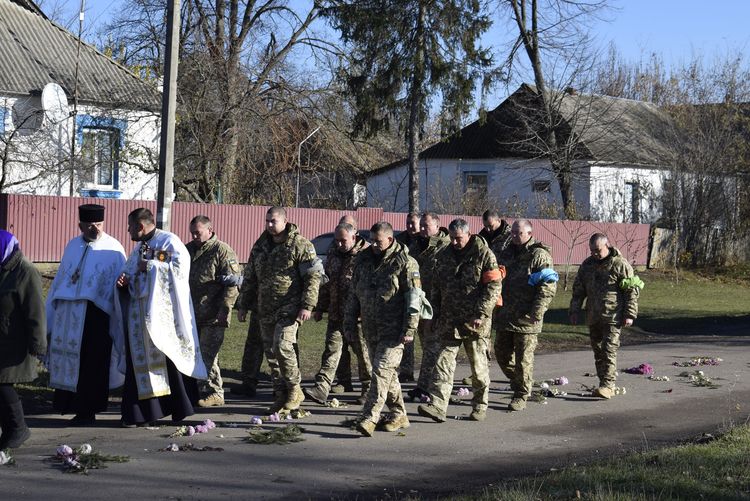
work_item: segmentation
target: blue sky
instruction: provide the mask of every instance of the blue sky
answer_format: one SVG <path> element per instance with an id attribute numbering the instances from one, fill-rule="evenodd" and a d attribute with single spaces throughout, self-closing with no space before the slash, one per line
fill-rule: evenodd
<path id="1" fill-rule="evenodd" d="M 647 57 L 652 53 L 661 53 L 667 63 L 676 63 L 690 58 L 693 53 L 701 53 L 706 56 L 738 49 L 744 51 L 750 49 L 750 31 L 747 24 L 750 19 L 750 0 L 717 0 L 710 2 L 703 0 L 616 0 L 612 2 L 613 9 L 605 15 L 608 20 L 595 23 L 592 27 L 600 44 L 605 47 L 612 40 L 624 56 L 631 60 Z M 117 0 L 86 0 L 86 31 L 91 33 L 96 24 L 104 23 L 115 13 L 121 2 Z M 75 20 L 80 0 L 43 0 L 42 4 L 47 8 L 57 5 L 63 6 L 68 12 L 68 19 Z M 292 0 L 292 3 L 309 3 L 304 0 Z M 78 28 L 76 22 L 73 31 Z"/>

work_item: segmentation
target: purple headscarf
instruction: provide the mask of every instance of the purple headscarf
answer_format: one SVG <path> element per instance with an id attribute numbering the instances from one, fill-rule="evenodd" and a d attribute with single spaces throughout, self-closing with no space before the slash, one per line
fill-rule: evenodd
<path id="1" fill-rule="evenodd" d="M 19 247 L 19 243 L 15 236 L 11 233 L 4 230 L 0 230 L 0 266 L 5 265 Z"/>

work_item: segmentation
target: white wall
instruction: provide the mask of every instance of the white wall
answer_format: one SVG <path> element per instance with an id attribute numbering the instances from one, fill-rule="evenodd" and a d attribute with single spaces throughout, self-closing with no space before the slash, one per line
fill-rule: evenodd
<path id="1" fill-rule="evenodd" d="M 420 209 L 425 210 L 435 210 L 436 206 L 465 196 L 464 176 L 468 172 L 486 172 L 488 176 L 488 199 L 502 212 L 508 212 L 511 207 L 515 208 L 518 214 L 530 217 L 549 216 L 542 210 L 545 205 L 561 205 L 560 190 L 548 167 L 549 163 L 544 160 L 531 160 L 519 158 L 469 160 L 455 159 L 429 159 L 420 161 Z M 408 211 L 408 172 L 406 164 L 371 176 L 367 179 L 367 206 L 380 207 L 387 211 Z M 580 210 L 583 214 L 589 214 L 588 166 L 584 166 L 574 185 L 574 194 Z M 532 182 L 544 180 L 550 181 L 550 193 L 535 193 L 532 189 Z"/>
<path id="2" fill-rule="evenodd" d="M 592 206 L 591 218 L 595 220 L 613 222 L 631 222 L 631 204 L 628 183 L 638 183 L 640 196 L 638 206 L 641 223 L 650 223 L 655 221 L 660 217 L 662 209 L 661 198 L 663 179 L 667 172 L 662 170 L 635 166 L 615 165 L 600 165 L 592 164 L 590 169 L 591 181 L 590 193 Z"/>
<path id="3" fill-rule="evenodd" d="M 34 123 L 33 119 L 19 121 L 17 113 L 16 124 L 31 124 L 17 129 L 14 125 L 14 111 L 24 110 L 28 113 L 36 111 L 35 117 L 44 117 L 38 97 L 0 97 L 0 119 L 4 117 L 4 132 L 0 138 L 0 153 L 7 151 L 9 160 L 6 164 L 5 172 L 7 183 L 29 180 L 20 184 L 5 187 L 4 192 L 46 195 L 68 195 L 70 191 L 70 158 L 71 138 L 74 128 L 74 122 L 72 118 L 54 124 L 46 117 Z M 88 106 L 78 106 L 78 122 L 86 119 L 112 121 L 123 125 L 124 139 L 120 153 L 118 190 L 122 191 L 121 199 L 155 199 L 157 190 L 157 175 L 144 173 L 138 166 L 148 168 L 158 161 L 159 135 L 160 131 L 158 114 L 143 111 L 109 110 Z M 73 184 L 74 195 L 79 196 L 80 189 L 97 188 L 107 192 L 106 186 L 85 185 L 76 175 Z M 80 139 L 76 135 L 76 152 L 80 153 Z"/>

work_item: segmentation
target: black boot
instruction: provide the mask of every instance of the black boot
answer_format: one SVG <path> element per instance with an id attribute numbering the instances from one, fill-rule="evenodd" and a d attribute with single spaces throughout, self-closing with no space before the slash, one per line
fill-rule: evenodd
<path id="1" fill-rule="evenodd" d="M 25 422 L 21 400 L 7 406 L 5 410 L 8 414 L 4 416 L 2 424 L 3 428 L 0 438 L 0 451 L 9 448 L 16 448 L 21 446 L 30 436 L 30 431 Z"/>

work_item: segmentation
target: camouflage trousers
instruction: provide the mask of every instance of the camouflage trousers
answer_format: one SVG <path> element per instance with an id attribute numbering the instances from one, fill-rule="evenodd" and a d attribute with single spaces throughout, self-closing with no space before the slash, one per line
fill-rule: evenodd
<path id="1" fill-rule="evenodd" d="M 218 362 L 218 354 L 223 343 L 226 327 L 213 325 L 199 327 L 198 331 L 200 347 L 202 358 L 207 371 L 208 378 L 203 389 L 210 394 L 215 393 L 221 396 L 224 396 L 223 382 Z"/>
<path id="2" fill-rule="evenodd" d="M 471 369 L 473 392 L 472 405 L 474 410 L 486 410 L 488 406 L 488 400 L 490 380 L 487 353 L 489 338 L 482 336 L 473 336 L 460 339 L 444 337 L 440 341 L 440 349 L 428 389 L 433 405 L 445 413 L 449 403 L 452 390 L 456 365 L 456 359 L 459 349 L 463 345 L 466 351 Z"/>
<path id="3" fill-rule="evenodd" d="M 321 358 L 321 367 L 315 378 L 316 385 L 323 387 L 326 391 L 330 391 L 335 374 L 339 376 L 339 382 L 351 382 L 351 366 L 348 367 L 348 375 L 344 370 L 340 374 L 338 369 L 343 360 L 342 353 L 351 347 L 357 359 L 360 383 L 370 383 L 372 368 L 367 348 L 364 343 L 361 326 L 357 328 L 357 336 L 352 343 L 346 343 L 342 333 L 342 326 L 338 323 L 328 322 L 324 351 Z M 351 360 L 346 360 L 348 366 Z M 348 381 L 342 378 L 348 376 Z"/>
<path id="4" fill-rule="evenodd" d="M 617 350 L 620 345 L 620 328 L 614 324 L 601 322 L 589 325 L 590 342 L 593 349 L 597 375 L 600 381 L 600 387 L 606 387 L 611 388 L 615 387 L 617 364 Z"/>
<path id="5" fill-rule="evenodd" d="M 422 355 L 419 376 L 417 383 L 417 387 L 425 391 L 429 391 L 429 385 L 433 378 L 433 375 L 437 361 L 443 347 L 441 343 L 440 337 L 436 330 L 430 327 L 421 320 L 418 329 L 418 334 L 422 350 Z"/>
<path id="6" fill-rule="evenodd" d="M 379 423 L 380 415 L 384 405 L 396 415 L 407 415 L 398 377 L 398 369 L 403 354 L 404 346 L 398 339 L 382 339 L 375 343 L 368 342 L 368 350 L 371 355 L 372 367 L 371 383 L 362 410 L 361 419 Z"/>
<path id="7" fill-rule="evenodd" d="M 244 349 L 241 368 L 242 382 L 247 385 L 253 387 L 257 386 L 264 354 L 264 347 L 257 315 L 253 313 L 250 314 L 247 336 Z"/>
<path id="8" fill-rule="evenodd" d="M 271 373 L 275 393 L 279 391 L 285 392 L 293 386 L 301 384 L 301 377 L 295 347 L 299 323 L 293 319 L 285 319 L 268 322 L 260 319 L 260 328 L 265 353 Z"/>
<path id="9" fill-rule="evenodd" d="M 538 339 L 537 334 L 528 334 L 506 331 L 498 331 L 495 343 L 495 353 L 499 365 L 505 376 L 509 378 L 511 389 L 514 394 L 514 398 L 520 398 L 527 399 L 531 392 L 533 384 L 534 354 Z"/>

